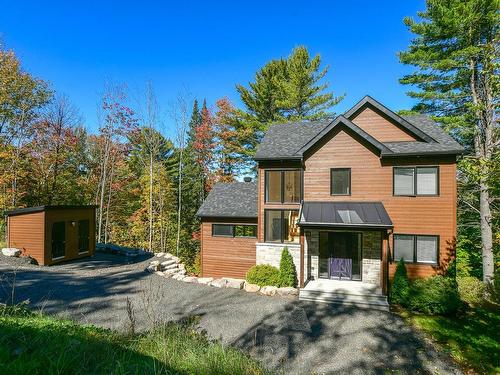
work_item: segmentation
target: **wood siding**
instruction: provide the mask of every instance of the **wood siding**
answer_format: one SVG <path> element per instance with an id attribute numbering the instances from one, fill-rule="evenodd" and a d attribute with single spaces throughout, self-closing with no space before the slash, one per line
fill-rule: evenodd
<path id="1" fill-rule="evenodd" d="M 376 112 L 370 108 L 365 108 L 350 120 L 380 142 L 401 141 L 415 141 L 416 139 L 406 131 L 397 126 L 383 116 L 383 115 Z"/>
<path id="2" fill-rule="evenodd" d="M 256 264 L 256 238 L 244 238 L 222 237 L 212 236 L 212 224 L 257 224 L 257 219 L 235 219 L 223 218 L 219 219 L 213 218 L 203 218 L 201 228 L 201 236 L 202 250 L 201 254 L 202 262 L 202 275 L 205 277 L 225 277 L 244 278 L 247 271 Z"/>
<path id="3" fill-rule="evenodd" d="M 8 231 L 7 235 L 8 241 L 8 246 L 22 250 L 23 254 L 31 257 L 37 260 L 38 264 L 45 265 L 44 248 L 45 235 L 44 230 L 45 212 L 36 212 L 27 214 L 11 216 L 8 217 Z"/>
<path id="4" fill-rule="evenodd" d="M 447 262 L 454 249 L 454 242 L 456 234 L 456 162 L 454 157 L 426 158 L 398 158 L 382 160 L 358 138 L 345 130 L 336 130 L 305 157 L 304 184 L 304 201 L 382 201 L 394 225 L 394 233 L 440 235 L 439 257 L 441 265 Z M 427 165 L 439 167 L 439 196 L 423 197 L 405 197 L 393 196 L 393 166 Z M 351 168 L 351 196 L 330 196 L 330 168 Z M 411 278 L 430 275 L 439 271 L 437 266 L 408 264 L 408 273 Z M 393 275 L 395 264 L 389 266 L 389 274 Z M 392 234 L 389 239 L 389 247 L 393 249 Z"/>

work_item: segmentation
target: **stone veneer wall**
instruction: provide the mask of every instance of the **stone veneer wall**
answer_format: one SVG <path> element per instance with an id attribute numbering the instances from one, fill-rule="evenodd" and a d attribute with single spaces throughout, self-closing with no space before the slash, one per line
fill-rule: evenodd
<path id="1" fill-rule="evenodd" d="M 262 243 L 256 243 L 256 264 L 268 264 L 279 268 L 281 258 L 281 254 L 284 248 L 287 247 L 289 252 L 292 256 L 297 273 L 297 277 L 299 280 L 300 264 L 300 244 Z"/>
<path id="2" fill-rule="evenodd" d="M 362 281 L 368 283 L 380 285 L 381 263 L 381 232 L 377 231 L 373 231 L 371 232 L 363 232 L 362 239 L 363 244 L 362 247 L 363 256 L 362 269 Z"/>

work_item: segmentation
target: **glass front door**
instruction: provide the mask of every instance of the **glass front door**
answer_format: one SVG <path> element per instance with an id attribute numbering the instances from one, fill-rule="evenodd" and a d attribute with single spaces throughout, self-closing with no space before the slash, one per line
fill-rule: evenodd
<path id="1" fill-rule="evenodd" d="M 362 246 L 361 233 L 347 232 L 320 232 L 319 255 L 319 277 L 324 278 L 354 280 L 361 280 Z"/>

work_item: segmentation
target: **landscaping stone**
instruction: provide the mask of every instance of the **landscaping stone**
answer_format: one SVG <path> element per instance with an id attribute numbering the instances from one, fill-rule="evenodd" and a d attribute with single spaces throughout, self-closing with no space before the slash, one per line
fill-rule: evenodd
<path id="1" fill-rule="evenodd" d="M 254 293 L 259 291 L 260 290 L 260 286 L 258 285 L 245 282 L 244 286 L 244 290 L 247 292 Z"/>
<path id="2" fill-rule="evenodd" d="M 226 279 L 226 285 L 224 285 L 228 288 L 232 288 L 241 290 L 242 289 L 245 282 L 246 281 L 242 279 L 228 278 L 224 278 L 225 281 Z"/>
<path id="3" fill-rule="evenodd" d="M 170 277 L 177 273 L 175 269 L 170 269 L 168 270 L 163 271 L 163 275 L 167 277 Z"/>
<path id="4" fill-rule="evenodd" d="M 192 283 L 198 283 L 198 278 L 194 276 L 189 276 L 185 277 L 182 281 Z"/>
<path id="5" fill-rule="evenodd" d="M 221 288 L 226 286 L 227 282 L 227 280 L 223 279 L 214 279 L 209 285 L 214 287 Z"/>
<path id="6" fill-rule="evenodd" d="M 161 265 L 163 270 L 165 270 L 178 269 L 176 264 L 174 263 L 175 264 L 170 264 L 164 265 L 165 262 L 164 261 Z"/>
<path id="7" fill-rule="evenodd" d="M 155 274 L 161 276 L 165 276 L 162 274 L 164 273 L 160 271 L 156 271 Z"/>
<path id="8" fill-rule="evenodd" d="M 295 288 L 291 287 L 281 287 L 277 289 L 277 294 L 281 296 L 298 296 L 299 292 L 299 290 Z"/>
<path id="9" fill-rule="evenodd" d="M 278 288 L 274 286 L 265 286 L 260 289 L 260 293 L 269 296 L 275 296 L 277 293 Z"/>
<path id="10" fill-rule="evenodd" d="M 16 248 L 2 248 L 2 253 L 4 256 L 15 257 L 19 257 L 22 251 Z"/>
<path id="11" fill-rule="evenodd" d="M 206 277 L 202 278 L 198 278 L 198 283 L 208 285 L 214 280 L 212 277 Z"/>
<path id="12" fill-rule="evenodd" d="M 160 264 L 151 264 L 147 267 L 146 271 L 147 269 L 147 271 L 152 273 L 157 271 L 161 271 L 161 267 Z"/>
<path id="13" fill-rule="evenodd" d="M 152 261 L 150 263 L 151 266 L 156 266 L 160 265 L 160 261 L 156 260 Z"/>
<path id="14" fill-rule="evenodd" d="M 178 273 L 176 273 L 172 276 L 172 280 L 173 279 L 180 281 L 184 281 L 183 280 L 186 276 L 182 274 Z"/>
<path id="15" fill-rule="evenodd" d="M 162 257 L 166 254 L 164 252 L 160 252 L 155 254 L 157 258 L 158 257 Z"/>

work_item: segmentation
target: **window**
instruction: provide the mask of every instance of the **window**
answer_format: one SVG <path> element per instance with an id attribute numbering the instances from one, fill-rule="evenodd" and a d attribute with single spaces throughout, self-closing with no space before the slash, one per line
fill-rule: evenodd
<path id="1" fill-rule="evenodd" d="M 265 210 L 265 232 L 264 236 L 266 242 L 293 243 L 298 243 L 300 239 L 300 232 L 297 224 L 298 214 L 298 210 Z"/>
<path id="2" fill-rule="evenodd" d="M 265 172 L 265 199 L 266 203 L 300 203 L 302 196 L 302 174 L 300 170 L 269 170 Z"/>
<path id="3" fill-rule="evenodd" d="M 351 195 L 351 169 L 347 168 L 337 168 L 335 169 L 331 169 L 331 195 Z"/>
<path id="4" fill-rule="evenodd" d="M 430 235 L 410 235 L 394 234 L 394 260 L 399 261 L 402 257 L 405 262 L 420 263 L 437 264 L 438 256 L 439 237 Z"/>
<path id="5" fill-rule="evenodd" d="M 89 252 L 89 220 L 81 220 L 79 221 L 78 222 L 78 249 L 79 253 Z"/>
<path id="6" fill-rule="evenodd" d="M 246 225 L 224 224 L 212 224 L 212 236 L 236 237 L 240 237 L 257 238 L 257 225 Z"/>
<path id="7" fill-rule="evenodd" d="M 394 176 L 393 181 L 394 187 L 393 191 L 394 195 L 411 196 L 431 196 L 439 194 L 438 189 L 439 183 L 438 174 L 438 167 L 394 167 Z"/>

